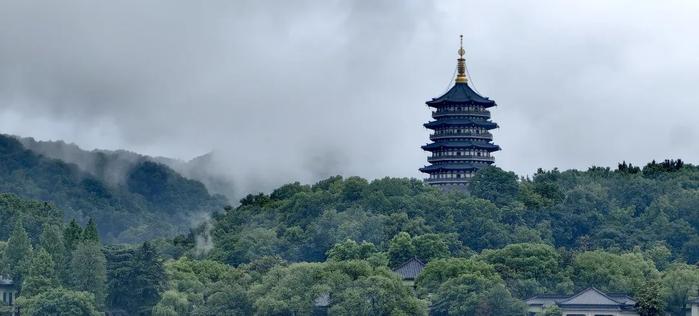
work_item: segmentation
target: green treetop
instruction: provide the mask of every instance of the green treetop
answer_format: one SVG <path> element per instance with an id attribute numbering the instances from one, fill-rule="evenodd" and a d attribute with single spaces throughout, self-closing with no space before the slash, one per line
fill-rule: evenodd
<path id="1" fill-rule="evenodd" d="M 5 272 L 16 282 L 21 284 L 23 278 L 27 272 L 32 252 L 32 245 L 24 228 L 21 219 L 17 219 L 15 226 L 9 239 L 4 254 Z"/>
<path id="2" fill-rule="evenodd" d="M 106 289 L 106 259 L 98 244 L 89 242 L 79 244 L 73 253 L 70 265 L 70 276 L 72 288 L 78 291 L 85 291 L 93 294 L 97 305 L 101 307 L 105 303 Z"/>
<path id="3" fill-rule="evenodd" d="M 59 285 L 54 268 L 54 263 L 49 253 L 44 248 L 40 248 L 36 251 L 34 251 L 27 275 L 22 286 L 22 296 L 30 297 L 42 293 Z"/>

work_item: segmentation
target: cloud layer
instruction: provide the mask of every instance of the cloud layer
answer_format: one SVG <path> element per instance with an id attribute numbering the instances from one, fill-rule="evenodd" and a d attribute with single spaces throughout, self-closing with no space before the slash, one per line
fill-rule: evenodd
<path id="1" fill-rule="evenodd" d="M 405 1 L 262 1 L 69 1 L 5 0 L 0 7 L 0 132 L 46 139 L 64 139 L 88 148 L 127 149 L 150 154 L 188 159 L 214 149 L 221 171 L 235 178 L 242 190 L 267 190 L 279 184 L 297 180 L 307 182 L 333 174 L 358 175 L 371 178 L 387 176 L 421 177 L 417 169 L 427 162 L 419 146 L 427 142 L 428 132 L 420 125 L 430 119 L 424 101 L 443 93 L 454 70 L 459 33 L 464 33 L 469 69 L 477 90 L 499 102 L 493 117 L 502 127 L 495 132 L 496 142 L 504 148 L 497 156 L 498 166 L 529 175 L 538 167 L 584 168 L 590 165 L 612 165 L 621 160 L 636 162 L 676 156 L 695 163 L 699 148 L 696 142 L 699 98 L 694 92 L 699 80 L 699 42 L 695 41 L 699 6 L 695 2 L 579 1 L 489 1 L 485 3 Z"/>

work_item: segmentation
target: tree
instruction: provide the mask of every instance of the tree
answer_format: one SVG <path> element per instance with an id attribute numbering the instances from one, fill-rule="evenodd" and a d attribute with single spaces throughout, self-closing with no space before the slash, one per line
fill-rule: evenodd
<path id="1" fill-rule="evenodd" d="M 326 294 L 330 291 L 330 287 L 322 283 L 322 279 L 325 265 L 321 263 L 299 263 L 284 267 L 278 267 L 274 268 L 266 274 L 258 285 L 252 289 L 251 293 L 254 304 L 255 314 L 264 315 L 306 315 L 310 314 L 313 308 L 314 300 L 322 295 Z M 336 277 L 342 276 L 337 273 Z"/>
<path id="2" fill-rule="evenodd" d="M 405 232 L 401 232 L 390 240 L 388 249 L 389 265 L 393 267 L 403 263 L 404 262 L 415 256 L 415 247 L 413 244 L 410 234 Z"/>
<path id="3" fill-rule="evenodd" d="M 204 304 L 196 308 L 194 314 L 203 316 L 218 315 L 253 315 L 253 303 L 249 294 L 243 282 L 235 282 L 221 281 L 215 283 L 208 288 L 205 292 L 207 298 Z"/>
<path id="4" fill-rule="evenodd" d="M 23 296 L 18 298 L 16 302 L 22 313 L 22 315 L 31 316 L 60 315 L 93 316 L 99 316 L 100 314 L 95 304 L 93 295 L 86 292 L 78 292 L 62 288 L 53 288 L 32 297 L 27 297 Z"/>
<path id="5" fill-rule="evenodd" d="M 444 236 L 437 234 L 430 233 L 414 237 L 412 241 L 415 248 L 415 256 L 426 261 L 430 261 L 434 259 L 445 258 L 450 256 L 449 246 L 445 240 Z"/>
<path id="6" fill-rule="evenodd" d="M 64 242 L 66 251 L 71 252 L 76 249 L 78 244 L 82 241 L 83 231 L 82 227 L 73 219 L 69 223 L 64 230 Z"/>
<path id="7" fill-rule="evenodd" d="M 81 239 L 84 241 L 93 242 L 99 243 L 99 236 L 97 228 L 95 221 L 91 218 L 90 218 L 87 224 L 82 233 Z"/>
<path id="8" fill-rule="evenodd" d="M 560 254 L 551 246 L 544 244 L 523 243 L 519 244 L 511 244 L 496 250 L 484 250 L 482 253 L 482 259 L 488 263 L 492 264 L 508 285 L 518 297 L 522 298 L 531 296 L 537 294 L 555 290 L 555 288 L 564 278 L 560 266 Z"/>
<path id="9" fill-rule="evenodd" d="M 85 242 L 79 244 L 73 252 L 70 267 L 71 288 L 77 291 L 85 291 L 93 294 L 96 304 L 100 307 L 104 306 L 106 293 L 106 259 L 98 244 L 94 242 Z"/>
<path id="10" fill-rule="evenodd" d="M 575 257 L 572 264 L 572 277 L 574 282 L 578 288 L 595 287 L 608 292 L 624 292 L 634 294 L 638 291 L 650 276 L 658 274 L 652 261 L 644 259 L 642 255 L 638 253 L 626 253 L 620 255 L 597 250 L 579 253 Z"/>
<path id="11" fill-rule="evenodd" d="M 353 240 L 349 239 L 343 242 L 335 244 L 327 253 L 328 259 L 337 261 L 348 260 L 363 260 L 368 258 L 372 255 L 377 252 L 376 248 L 374 244 L 369 242 L 363 242 L 360 244 Z"/>
<path id="12" fill-rule="evenodd" d="M 51 257 L 54 264 L 54 272 L 57 276 L 61 276 L 65 274 L 65 250 L 62 233 L 58 225 L 45 224 L 43 227 L 42 233 L 40 237 L 40 245 Z"/>
<path id="13" fill-rule="evenodd" d="M 12 279 L 19 284 L 21 284 L 28 270 L 32 252 L 32 246 L 22 223 L 22 219 L 17 219 L 15 226 L 9 239 L 4 254 L 5 271 Z"/>
<path id="14" fill-rule="evenodd" d="M 362 277 L 348 284 L 346 288 L 334 293 L 332 297 L 332 306 L 329 311 L 331 315 L 427 315 L 427 303 L 414 297 L 409 288 L 404 285 L 398 278 L 381 275 L 374 275 L 366 277 Z"/>
<path id="15" fill-rule="evenodd" d="M 428 294 L 437 292 L 444 283 L 461 275 L 466 274 L 477 274 L 489 280 L 497 280 L 497 282 L 503 282 L 493 266 L 488 263 L 471 259 L 457 258 L 449 258 L 447 259 L 440 259 L 429 262 L 416 281 L 417 291 L 421 297 L 427 296 Z"/>
<path id="16" fill-rule="evenodd" d="M 636 307 L 640 315 L 641 316 L 663 316 L 664 303 L 661 291 L 661 285 L 659 281 L 655 279 L 652 279 L 645 283 L 643 287 L 638 291 Z"/>
<path id="17" fill-rule="evenodd" d="M 498 205 L 504 205 L 513 202 L 517 197 L 519 190 L 519 185 L 517 181 L 517 175 L 513 172 L 508 172 L 496 167 L 490 166 L 479 170 L 470 181 L 469 186 L 470 191 L 474 196 L 491 201 Z"/>
<path id="18" fill-rule="evenodd" d="M 562 314 L 562 310 L 556 305 L 550 305 L 544 309 L 543 314 L 542 316 L 563 316 Z"/>
<path id="19" fill-rule="evenodd" d="M 503 284 L 497 284 L 484 294 L 476 308 L 476 316 L 520 316 L 525 315 L 528 306 L 521 300 L 513 298 L 511 294 Z"/>
<path id="20" fill-rule="evenodd" d="M 5 251 L 7 244 L 5 241 L 0 241 L 0 275 L 5 275 L 5 270 L 4 272 L 5 266 L 5 262 L 4 264 L 5 256 Z"/>
<path id="21" fill-rule="evenodd" d="M 144 242 L 140 248 L 136 250 L 133 260 L 133 269 L 131 275 L 133 279 L 131 281 L 131 288 L 134 289 L 134 305 L 141 310 L 149 310 L 160 301 L 160 296 L 165 287 L 165 283 L 166 279 L 162 262 L 155 248 L 152 247 L 150 243 Z"/>
<path id="22" fill-rule="evenodd" d="M 172 290 L 164 292 L 161 301 L 153 307 L 152 316 L 183 316 L 191 314 L 191 308 L 188 300 L 186 295 L 182 293 Z"/>
<path id="23" fill-rule="evenodd" d="M 699 267 L 682 264 L 676 264 L 669 267 L 662 277 L 663 291 L 663 296 L 665 300 L 666 311 L 675 316 L 684 316 L 684 310 L 690 298 L 699 295 Z"/>
<path id="24" fill-rule="evenodd" d="M 503 282 L 497 275 L 493 276 L 487 276 L 477 272 L 461 274 L 444 282 L 434 294 L 433 305 L 433 312 L 437 315 L 502 315 L 506 316 L 523 315 L 526 310 L 523 303 L 513 298 L 509 292 L 505 287 Z"/>
<path id="25" fill-rule="evenodd" d="M 26 278 L 24 279 L 22 287 L 22 296 L 30 297 L 42 293 L 59 286 L 59 283 L 55 273 L 53 260 L 47 251 L 40 247 L 37 251 L 34 251 Z"/>

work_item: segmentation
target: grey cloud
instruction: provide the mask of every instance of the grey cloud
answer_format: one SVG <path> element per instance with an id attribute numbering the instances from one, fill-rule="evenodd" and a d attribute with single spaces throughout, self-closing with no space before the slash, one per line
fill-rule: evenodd
<path id="1" fill-rule="evenodd" d="M 499 102 L 493 117 L 501 126 L 494 136 L 504 150 L 497 155 L 499 166 L 526 175 L 538 167 L 584 168 L 592 164 L 611 165 L 622 160 L 637 162 L 676 156 L 691 161 L 699 152 L 695 143 L 698 97 L 692 93 L 699 76 L 699 44 L 693 40 L 698 6 L 690 2 L 642 3 L 631 1 L 491 1 L 478 3 L 457 1 L 126 1 L 98 2 L 83 0 L 62 1 L 6 0 L 0 7 L 0 132 L 46 139 L 64 139 L 87 148 L 122 149 L 189 160 L 213 149 L 220 172 L 231 176 L 240 190 L 268 190 L 281 183 L 299 180 L 306 182 L 334 174 L 374 177 L 393 176 L 421 177 L 416 169 L 426 163 L 419 146 L 427 141 L 428 132 L 420 125 L 430 118 L 423 101 L 443 93 L 455 66 L 458 33 L 465 34 L 469 68 L 477 90 Z"/>

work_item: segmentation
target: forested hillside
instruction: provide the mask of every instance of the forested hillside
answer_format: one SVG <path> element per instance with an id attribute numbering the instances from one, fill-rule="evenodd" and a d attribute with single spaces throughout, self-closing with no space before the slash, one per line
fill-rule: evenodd
<path id="1" fill-rule="evenodd" d="M 198 181 L 204 184 L 210 193 L 223 195 L 230 198 L 242 193 L 237 192 L 232 180 L 227 176 L 221 174 L 219 169 L 213 161 L 214 153 L 208 153 L 188 161 L 183 161 L 165 157 L 153 157 L 124 150 L 102 150 L 98 149 L 87 151 L 74 144 L 69 144 L 62 141 L 38 141 L 29 137 L 16 137 L 28 149 L 43 156 L 60 160 L 69 163 L 77 165 L 81 170 L 86 172 L 106 183 L 114 185 L 124 184 L 127 179 L 128 171 L 141 163 L 148 161 L 162 164 L 167 166 L 186 178 Z"/>
<path id="2" fill-rule="evenodd" d="M 524 298 L 543 293 L 568 293 L 593 286 L 605 291 L 630 293 L 650 310 L 664 310 L 674 315 L 683 316 L 686 300 L 699 294 L 699 168 L 676 161 L 666 161 L 639 168 L 623 163 L 616 169 L 593 167 L 586 171 L 539 171 L 530 179 L 519 179 L 515 174 L 495 168 L 484 169 L 471 181 L 471 194 L 443 193 L 416 180 L 386 178 L 369 182 L 363 179 L 334 177 L 312 185 L 291 184 L 281 187 L 270 194 L 251 195 L 242 200 L 240 205 L 216 216 L 212 224 L 213 249 L 205 255 L 195 245 L 195 235 L 179 238 L 165 252 L 179 256 L 205 258 L 214 261 L 193 261 L 182 258 L 166 266 L 171 272 L 169 289 L 159 304 L 160 309 L 172 308 L 175 301 L 189 313 L 214 315 L 206 310 L 237 310 L 240 314 L 283 315 L 312 313 L 317 297 L 327 294 L 330 298 L 330 312 L 337 315 L 422 314 L 429 310 L 436 315 L 524 315 Z M 402 287 L 399 279 L 387 270 L 414 256 L 430 263 L 416 282 L 416 296 Z M 220 267 L 215 277 L 205 272 L 216 262 L 227 263 L 237 269 Z M 186 286 L 197 279 L 195 287 Z"/>
<path id="3" fill-rule="evenodd" d="M 291 184 L 281 187 L 270 194 L 250 195 L 241 201 L 242 205 L 217 216 L 213 232 L 216 247 L 210 256 L 235 265 L 266 255 L 278 255 L 290 261 L 323 261 L 332 245 L 348 239 L 371 242 L 380 249 L 388 250 L 388 242 L 402 231 L 417 239 L 427 236 L 447 243 L 452 255 L 465 255 L 485 249 L 500 248 L 510 243 L 529 242 L 544 243 L 569 250 L 610 249 L 618 251 L 663 247 L 670 251 L 669 260 L 681 259 L 693 264 L 699 260 L 699 168 L 676 161 L 649 164 L 642 169 L 622 163 L 617 170 L 594 167 L 586 171 L 539 171 L 530 179 L 520 179 L 513 173 L 491 167 L 479 173 L 471 183 L 471 194 L 443 193 L 416 180 L 384 178 L 370 182 L 363 179 L 334 177 L 311 185 Z"/>
<path id="4" fill-rule="evenodd" d="M 325 310 L 332 315 L 472 315 L 525 316 L 524 298 L 543 293 L 571 293 L 587 287 L 633 295 L 646 315 L 659 315 L 658 311 L 684 316 L 687 301 L 699 295 L 699 168 L 676 160 L 659 163 L 652 162 L 641 168 L 622 163 L 615 169 L 593 167 L 586 171 L 539 171 L 530 179 L 520 179 L 514 174 L 494 167 L 481 170 L 471 181 L 470 193 L 444 193 L 417 180 L 387 178 L 370 181 L 359 178 L 332 177 L 312 185 L 288 184 L 268 194 L 248 195 L 237 208 L 227 207 L 214 215 L 212 220 L 174 239 L 129 246 L 104 245 L 101 252 L 94 250 L 98 234 L 96 225 L 61 224 L 60 211 L 43 202 L 26 201 L 11 195 L 0 196 L 0 215 L 12 221 L 2 225 L 7 242 L 0 242 L 3 272 L 23 281 L 19 306 L 37 316 L 54 301 L 61 310 L 80 309 L 88 316 L 105 310 L 121 315 L 309 315 Z M 390 269 L 415 256 L 428 263 L 412 290 Z M 544 315 L 560 315 L 554 309 Z M 99 268 L 84 269 L 88 264 Z"/>
<path id="5" fill-rule="evenodd" d="M 75 219 L 85 224 L 92 217 L 99 228 L 103 240 L 107 242 L 132 242 L 173 235 L 186 230 L 199 217 L 221 208 L 226 203 L 223 197 L 210 195 L 202 184 L 196 181 L 186 179 L 164 165 L 149 161 L 139 161 L 123 171 L 123 181 L 112 183 L 105 181 L 106 176 L 99 177 L 82 170 L 75 165 L 55 159 L 51 159 L 27 149 L 15 138 L 0 135 L 0 192 L 12 193 L 22 197 L 51 203 L 62 212 L 66 220 Z"/>

